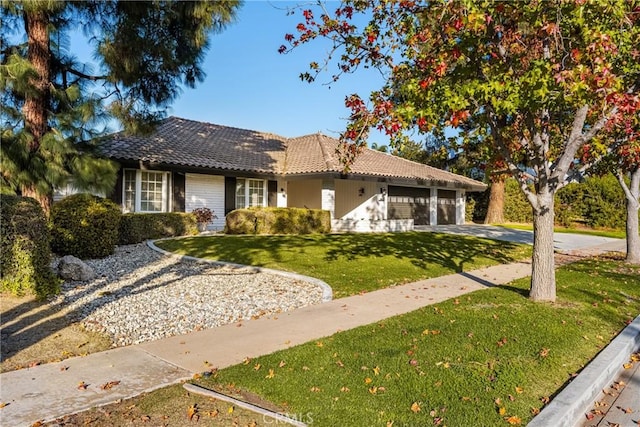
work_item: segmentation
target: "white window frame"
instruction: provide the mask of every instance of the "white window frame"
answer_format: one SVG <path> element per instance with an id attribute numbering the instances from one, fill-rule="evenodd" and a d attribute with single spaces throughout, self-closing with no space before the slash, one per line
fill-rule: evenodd
<path id="1" fill-rule="evenodd" d="M 236 199 L 236 208 L 247 208 L 256 206 L 265 207 L 267 206 L 268 195 L 267 186 L 267 181 L 262 179 L 248 178 L 237 178 L 236 183 L 236 191 L 235 195 Z M 255 184 L 260 182 L 260 186 L 262 190 L 262 199 L 259 205 L 252 205 L 251 200 L 250 194 L 250 189 L 255 187 L 255 185 L 252 188 L 251 183 Z M 244 189 L 244 206 L 238 206 L 238 187 L 241 181 L 243 181 Z"/>
<path id="2" fill-rule="evenodd" d="M 122 199 L 122 204 L 123 212 L 150 213 L 158 213 L 169 212 L 170 208 L 170 199 L 168 191 L 170 187 L 170 173 L 168 172 L 152 170 L 147 170 L 143 171 L 139 169 L 124 169 L 123 172 Z M 153 210 L 141 210 L 142 186 L 142 176 L 143 172 L 146 173 L 157 174 L 161 174 L 162 180 L 162 193 L 161 208 L 159 211 Z M 134 202 L 134 206 L 133 210 L 128 209 L 126 205 L 126 181 L 125 179 L 127 172 L 135 171 Z"/>

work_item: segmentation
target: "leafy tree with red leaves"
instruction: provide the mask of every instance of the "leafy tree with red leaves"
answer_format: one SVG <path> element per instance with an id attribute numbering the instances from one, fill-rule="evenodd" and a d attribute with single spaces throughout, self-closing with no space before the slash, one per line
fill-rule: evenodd
<path id="1" fill-rule="evenodd" d="M 426 134 L 472 120 L 491 137 L 484 140 L 487 150 L 500 156 L 532 206 L 534 221 L 534 244 L 530 296 L 534 301 L 555 301 L 556 293 L 553 236 L 554 214 L 554 194 L 567 183 L 580 165 L 582 147 L 606 131 L 605 127 L 622 111 L 624 96 L 638 96 L 640 69 L 640 2 L 636 0 L 585 1 L 577 0 L 521 1 L 517 2 L 461 0 L 441 1 L 396 0 L 346 0 L 330 11 L 326 2 L 304 12 L 296 34 L 288 34 L 280 51 L 287 52 L 318 38 L 330 39 L 334 45 L 324 63 L 312 62 L 309 71 L 300 74 L 303 80 L 312 81 L 335 61 L 337 66 L 331 78 L 338 79 L 342 73 L 352 73 L 363 67 L 377 67 L 388 77 L 382 88 L 370 94 L 368 101 L 356 94 L 347 97 L 345 104 L 351 111 L 350 122 L 341 136 L 342 144 L 339 149 L 346 166 L 354 160 L 373 126 L 391 135 L 393 144 L 401 144 L 411 130 Z"/>

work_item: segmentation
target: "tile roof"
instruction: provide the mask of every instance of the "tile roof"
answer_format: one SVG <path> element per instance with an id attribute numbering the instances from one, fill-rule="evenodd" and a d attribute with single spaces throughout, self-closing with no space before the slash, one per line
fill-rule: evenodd
<path id="1" fill-rule="evenodd" d="M 105 155 L 116 160 L 142 161 L 148 163 L 244 172 L 250 172 L 288 176 L 295 175 L 324 174 L 339 175 L 344 171 L 336 152 L 338 140 L 319 133 L 295 138 L 288 138 L 272 134 L 200 122 L 170 116 L 161 122 L 152 135 L 143 137 L 117 133 L 103 140 L 102 150 Z M 475 190 L 483 190 L 486 186 L 482 183 L 463 176 L 366 148 L 356 159 L 348 172 L 353 175 L 425 181 L 441 185 L 450 185 Z"/>

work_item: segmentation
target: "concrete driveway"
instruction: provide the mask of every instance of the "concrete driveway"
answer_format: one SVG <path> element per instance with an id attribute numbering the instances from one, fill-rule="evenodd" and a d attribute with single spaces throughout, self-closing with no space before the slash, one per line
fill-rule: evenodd
<path id="1" fill-rule="evenodd" d="M 529 231 L 512 229 L 497 226 L 473 224 L 466 224 L 463 225 L 414 226 L 416 231 L 435 232 L 455 234 L 468 235 L 485 238 L 520 243 L 529 244 L 533 244 L 533 232 Z M 608 243 L 619 242 L 621 239 L 565 233 L 555 233 L 554 238 L 554 246 L 556 250 L 561 252 L 597 246 Z"/>

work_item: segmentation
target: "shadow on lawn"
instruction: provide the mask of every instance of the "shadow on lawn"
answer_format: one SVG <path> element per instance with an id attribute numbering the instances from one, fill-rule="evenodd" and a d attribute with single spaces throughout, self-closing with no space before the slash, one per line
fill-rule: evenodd
<path id="1" fill-rule="evenodd" d="M 464 271 L 467 264 L 472 263 L 480 258 L 484 258 L 495 263 L 508 263 L 518 261 L 511 254 L 519 246 L 513 243 L 449 234 L 413 232 L 415 233 L 364 235 L 346 235 L 336 236 L 336 244 L 327 252 L 326 261 L 332 261 L 341 258 L 351 261 L 368 258 L 377 258 L 392 255 L 398 258 L 408 259 L 416 267 L 425 269 L 430 265 L 438 265 L 457 273 Z"/>
<path id="2" fill-rule="evenodd" d="M 304 257 L 306 253 L 320 249 L 323 253 L 324 261 L 360 261 L 375 262 L 376 258 L 393 256 L 399 259 L 409 260 L 412 265 L 424 269 L 434 265 L 441 266 L 453 272 L 463 272 L 467 264 L 482 258 L 497 263 L 508 263 L 517 261 L 517 244 L 465 236 L 434 233 L 410 232 L 406 233 L 372 234 L 346 234 L 298 236 L 234 236 L 232 240 L 224 236 L 218 236 L 204 240 L 200 237 L 170 241 L 159 245 L 170 251 L 177 250 L 185 254 L 248 265 L 262 266 L 266 264 L 264 252 L 268 253 L 272 263 L 286 261 L 294 252 L 294 256 Z"/>

